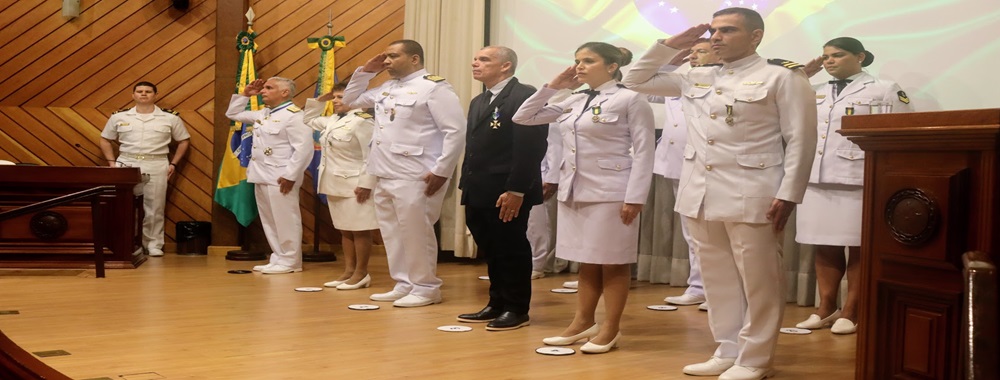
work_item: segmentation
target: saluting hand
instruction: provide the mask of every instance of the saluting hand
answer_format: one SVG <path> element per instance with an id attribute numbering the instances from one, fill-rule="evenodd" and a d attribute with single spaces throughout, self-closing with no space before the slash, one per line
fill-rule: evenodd
<path id="1" fill-rule="evenodd" d="M 241 94 L 248 97 L 258 95 L 263 88 L 264 84 L 265 84 L 266 80 L 262 79 L 256 79 L 247 85 Z"/>
<path id="2" fill-rule="evenodd" d="M 548 87 L 556 90 L 560 90 L 570 88 L 576 88 L 580 84 L 576 77 L 576 70 L 575 66 L 571 66 L 556 76 L 557 77 L 548 83 Z"/>
<path id="3" fill-rule="evenodd" d="M 668 63 L 669 65 L 676 66 L 680 66 L 685 63 L 689 61 L 692 52 L 692 48 L 686 48 L 677 53 Z"/>
<path id="4" fill-rule="evenodd" d="M 624 203 L 621 211 L 620 215 L 622 222 L 626 225 L 630 225 L 639 214 L 642 210 L 643 206 L 642 204 L 634 204 Z"/>
<path id="5" fill-rule="evenodd" d="M 811 60 L 803 66 L 803 70 L 806 74 L 810 78 L 822 70 L 823 63 L 823 57 L 819 56 Z"/>
<path id="6" fill-rule="evenodd" d="M 378 73 L 384 70 L 386 67 L 385 59 L 387 58 L 387 55 L 383 53 L 380 53 L 366 62 L 362 69 L 365 72 L 374 73 Z"/>
<path id="7" fill-rule="evenodd" d="M 692 27 L 685 31 L 674 35 L 660 42 L 665 46 L 680 50 L 688 49 L 692 47 L 698 39 L 702 37 L 710 28 L 710 24 L 701 24 Z"/>
<path id="8" fill-rule="evenodd" d="M 322 102 L 327 102 L 333 100 L 333 91 L 323 94 L 317 98 L 316 99 L 317 101 Z"/>

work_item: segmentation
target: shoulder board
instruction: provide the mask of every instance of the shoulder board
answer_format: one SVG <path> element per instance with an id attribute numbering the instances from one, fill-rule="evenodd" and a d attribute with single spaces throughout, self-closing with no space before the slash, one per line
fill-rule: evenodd
<path id="1" fill-rule="evenodd" d="M 122 109 L 115 111 L 111 114 L 113 115 L 119 113 L 125 112 L 129 110 L 130 109 Z"/>
<path id="2" fill-rule="evenodd" d="M 171 109 L 162 109 L 162 111 L 166 113 L 175 115 L 179 115 L 179 112 L 175 111 Z"/>
<path id="3" fill-rule="evenodd" d="M 710 64 L 704 64 L 697 67 L 721 67 L 722 65 L 722 63 L 712 63 Z"/>
<path id="4" fill-rule="evenodd" d="M 803 68 L 804 65 L 791 61 L 782 59 L 769 59 L 766 61 L 770 64 L 781 66 L 790 69 L 796 69 Z"/>
<path id="5" fill-rule="evenodd" d="M 372 119 L 373 117 L 373 115 L 363 111 L 357 111 L 359 112 L 355 112 L 355 115 L 363 119 Z"/>
<path id="6" fill-rule="evenodd" d="M 446 80 L 443 77 L 435 75 L 425 75 L 423 78 L 433 82 L 440 82 Z"/>
<path id="7" fill-rule="evenodd" d="M 626 86 L 624 84 L 620 83 L 618 83 L 617 86 L 619 88 L 626 88 Z"/>
<path id="8" fill-rule="evenodd" d="M 303 110 L 295 105 L 291 105 L 285 109 L 287 109 L 289 111 L 294 113 L 302 111 Z"/>

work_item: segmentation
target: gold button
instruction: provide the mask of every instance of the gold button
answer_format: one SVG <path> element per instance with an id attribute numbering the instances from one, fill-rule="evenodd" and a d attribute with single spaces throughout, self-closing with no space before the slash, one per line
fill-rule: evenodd
<path id="1" fill-rule="evenodd" d="M 833 105 L 830 105 L 829 108 L 832 109 L 833 107 Z"/>
<path id="2" fill-rule="evenodd" d="M 575 171 L 576 169 L 576 167 L 574 166 L 572 166 L 572 170 Z"/>
<path id="3" fill-rule="evenodd" d="M 824 151 L 820 150 L 816 152 L 819 154 L 817 155 L 821 155 L 824 153 L 822 152 Z"/>
<path id="4" fill-rule="evenodd" d="M 669 140 L 669 144 L 673 145 L 675 143 L 674 140 L 670 139 L 672 140 Z"/>
<path id="5" fill-rule="evenodd" d="M 404 151 L 403 154 L 404 156 L 408 156 L 408 151 Z"/>
<path id="6" fill-rule="evenodd" d="M 722 91 L 719 89 L 718 88 L 715 92 L 720 95 L 722 94 Z"/>
<path id="7" fill-rule="evenodd" d="M 571 148 L 571 152 L 574 153 L 576 152 L 575 148 Z"/>
<path id="8" fill-rule="evenodd" d="M 714 140 L 712 139 L 710 139 L 707 141 L 708 145 L 714 145 Z"/>
<path id="9" fill-rule="evenodd" d="M 853 159 L 854 157 L 853 153 L 852 155 L 851 153 L 849 156 L 850 159 Z"/>
<path id="10" fill-rule="evenodd" d="M 376 141 L 376 145 L 380 145 L 381 142 L 380 141 Z"/>
<path id="11" fill-rule="evenodd" d="M 616 169 L 619 169 L 620 171 L 621 167 L 620 165 L 616 165 Z"/>
<path id="12" fill-rule="evenodd" d="M 828 124 L 829 123 L 829 119 L 825 119 L 824 122 Z"/>
<path id="13" fill-rule="evenodd" d="M 673 124 L 674 127 L 678 127 L 678 124 L 674 123 L 676 124 Z"/>
<path id="14" fill-rule="evenodd" d="M 717 117 L 716 114 L 712 113 L 714 114 L 711 114 L 709 115 L 710 119 L 714 120 Z"/>
<path id="15" fill-rule="evenodd" d="M 706 165 L 706 167 L 705 167 L 707 171 L 711 171 L 712 170 L 712 166 L 710 165 Z"/>
<path id="16" fill-rule="evenodd" d="M 822 134 L 821 137 L 823 139 L 827 138 L 826 137 L 826 134 Z"/>
<path id="17" fill-rule="evenodd" d="M 763 168 L 764 166 L 765 168 L 765 164 L 762 162 L 760 162 L 759 165 L 759 167 Z"/>
<path id="18" fill-rule="evenodd" d="M 734 74 L 734 70 L 728 70 L 727 73 L 731 75 Z"/>

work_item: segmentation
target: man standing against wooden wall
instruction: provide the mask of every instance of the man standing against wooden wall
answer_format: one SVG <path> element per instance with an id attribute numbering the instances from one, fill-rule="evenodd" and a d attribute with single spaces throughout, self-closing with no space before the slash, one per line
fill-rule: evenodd
<path id="1" fill-rule="evenodd" d="M 101 133 L 100 147 L 109 166 L 135 167 L 139 168 L 144 177 L 136 192 L 143 195 L 143 207 L 144 211 L 142 244 L 149 256 L 158 257 L 163 256 L 164 232 L 164 212 L 168 179 L 174 174 L 176 168 L 188 149 L 190 136 L 177 112 L 156 106 L 157 88 L 153 83 L 142 81 L 134 86 L 132 96 L 135 102 L 132 108 L 121 110 L 112 114 Z M 168 161 L 169 145 L 173 141 L 178 141 L 174 156 Z M 120 145 L 120 151 L 116 160 L 112 144 L 116 140 Z"/>

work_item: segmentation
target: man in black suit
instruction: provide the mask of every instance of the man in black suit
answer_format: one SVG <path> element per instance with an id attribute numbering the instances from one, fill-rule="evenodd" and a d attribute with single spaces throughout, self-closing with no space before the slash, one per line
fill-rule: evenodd
<path id="1" fill-rule="evenodd" d="M 474 79 L 483 83 L 488 90 L 472 100 L 467 120 L 466 153 L 459 187 L 463 190 L 461 199 L 466 208 L 466 222 L 481 252 L 485 253 L 490 281 L 490 302 L 480 312 L 458 315 L 460 322 L 489 322 L 486 329 L 492 331 L 513 330 L 530 324 L 528 314 L 531 292 L 530 274 L 532 269 L 530 244 L 526 237 L 527 223 L 530 208 L 542 202 L 540 163 L 546 151 L 547 127 L 515 124 L 510 119 L 524 101 L 535 92 L 534 88 L 520 83 L 513 75 L 517 64 L 516 52 L 506 47 L 492 46 L 481 49 L 475 56 L 472 65 Z"/>

